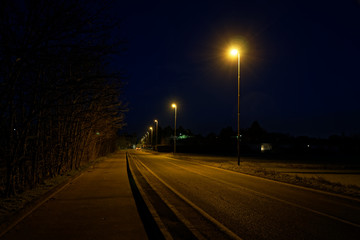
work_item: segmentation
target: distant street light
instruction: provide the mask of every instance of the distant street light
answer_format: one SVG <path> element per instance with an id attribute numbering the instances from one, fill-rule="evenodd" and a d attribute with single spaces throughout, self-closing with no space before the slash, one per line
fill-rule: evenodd
<path id="1" fill-rule="evenodd" d="M 237 49 L 233 49 L 230 51 L 231 55 L 236 56 L 237 54 L 238 60 L 238 101 L 237 99 L 238 105 L 237 122 L 237 147 L 238 161 L 238 165 L 240 165 L 240 51 Z"/>
<path id="2" fill-rule="evenodd" d="M 176 152 L 176 124 L 177 110 L 177 106 L 174 102 L 172 105 L 172 108 L 174 108 L 175 117 L 174 126 L 174 155 Z"/>
<path id="3" fill-rule="evenodd" d="M 150 141 L 151 147 L 153 144 L 153 140 L 152 142 L 153 138 L 153 128 L 151 127 L 149 127 L 150 131 Z"/>
<path id="4" fill-rule="evenodd" d="M 155 124 L 156 136 L 156 141 L 155 145 L 159 144 L 158 143 L 158 120 L 154 120 Z"/>

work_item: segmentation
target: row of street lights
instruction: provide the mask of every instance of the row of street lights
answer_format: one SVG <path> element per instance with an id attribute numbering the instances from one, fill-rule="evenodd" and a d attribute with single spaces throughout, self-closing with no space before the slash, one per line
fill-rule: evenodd
<path id="1" fill-rule="evenodd" d="M 173 151 L 175 155 L 176 151 L 176 129 L 177 111 L 177 105 L 174 103 L 171 105 L 173 109 L 174 108 L 175 117 L 174 118 L 174 139 L 173 137 L 174 145 L 174 149 Z M 153 130 L 154 130 L 152 126 L 149 127 L 150 132 L 147 132 L 143 138 L 142 139 L 143 143 L 149 134 L 150 142 L 151 146 L 153 146 Z M 158 143 L 158 127 L 159 123 L 158 120 L 155 119 L 154 121 L 155 125 L 156 138 L 156 142 L 155 145 L 159 144 Z"/>
<path id="2" fill-rule="evenodd" d="M 237 85 L 238 83 L 237 96 L 237 155 L 238 165 L 240 165 L 240 51 L 237 49 L 230 49 L 230 54 L 234 56 L 237 56 L 238 64 Z M 174 139 L 173 137 L 174 145 L 174 149 L 173 151 L 175 155 L 176 151 L 176 130 L 177 110 L 177 106 L 174 102 L 171 106 L 174 108 Z M 156 129 L 156 145 L 158 142 L 158 120 L 154 120 Z M 153 132 L 153 128 L 151 127 L 150 126 L 151 136 L 151 146 L 152 144 Z"/>
<path id="3" fill-rule="evenodd" d="M 149 127 L 150 132 L 149 133 L 148 131 L 142 139 L 143 143 L 147 137 L 147 135 L 149 135 L 151 147 L 153 144 L 153 130 L 154 130 L 152 126 Z M 155 125 L 156 138 L 156 142 L 155 145 L 157 145 L 158 139 L 158 120 L 155 119 L 154 121 Z"/>

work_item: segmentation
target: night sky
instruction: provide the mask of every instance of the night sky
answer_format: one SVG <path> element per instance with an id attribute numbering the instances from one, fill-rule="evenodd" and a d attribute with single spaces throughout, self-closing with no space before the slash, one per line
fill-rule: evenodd
<path id="1" fill-rule="evenodd" d="M 232 126 L 236 131 L 237 111 L 237 59 L 230 56 L 228 52 L 231 45 L 239 44 L 241 49 L 241 91 L 240 119 L 241 128 L 248 128 L 254 120 L 258 121 L 263 128 L 270 132 L 280 132 L 298 136 L 327 137 L 333 134 L 346 135 L 360 134 L 360 59 L 360 2 L 355 0 L 321 1 L 268 1 L 262 0 L 238 1 L 158 1 L 119 3 L 114 8 L 123 19 L 123 34 L 128 42 L 128 49 L 122 58 L 121 64 L 127 71 L 127 83 L 124 90 L 125 99 L 129 104 L 129 111 L 126 118 L 127 124 L 124 131 L 142 136 L 155 119 L 159 120 L 160 126 L 173 125 L 174 112 L 170 104 L 175 101 L 178 105 L 178 124 L 189 129 L 194 133 L 206 135 L 211 132 L 218 133 L 223 127 Z"/>

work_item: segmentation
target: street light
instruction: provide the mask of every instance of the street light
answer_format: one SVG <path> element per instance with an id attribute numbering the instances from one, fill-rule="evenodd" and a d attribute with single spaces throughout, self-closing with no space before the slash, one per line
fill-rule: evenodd
<path id="1" fill-rule="evenodd" d="M 238 104 L 237 121 L 237 145 L 238 161 L 238 165 L 240 165 L 240 51 L 237 49 L 233 49 L 230 51 L 231 55 L 236 56 L 237 54 L 238 60 L 238 100 Z"/>
<path id="2" fill-rule="evenodd" d="M 158 120 L 155 119 L 154 121 L 155 123 L 156 137 L 156 141 L 155 145 L 159 144 L 158 143 Z"/>
<path id="3" fill-rule="evenodd" d="M 172 108 L 174 108 L 175 117 L 174 126 L 174 155 L 176 152 L 176 122 L 177 110 L 177 106 L 174 102 L 172 105 Z"/>
<path id="4" fill-rule="evenodd" d="M 152 145 L 153 140 L 152 142 L 153 136 L 153 129 L 154 128 L 150 127 L 149 128 L 151 132 L 150 137 L 151 147 L 153 144 Z"/>

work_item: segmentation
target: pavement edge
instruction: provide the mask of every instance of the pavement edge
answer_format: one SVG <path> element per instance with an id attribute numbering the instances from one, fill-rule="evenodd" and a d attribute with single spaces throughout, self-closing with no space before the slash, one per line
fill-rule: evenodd
<path id="1" fill-rule="evenodd" d="M 52 188 L 50 190 L 40 197 L 29 202 L 21 209 L 17 211 L 14 215 L 10 215 L 10 216 L 6 218 L 4 222 L 0 224 L 0 238 L 2 237 L 19 223 L 33 212 L 42 205 L 46 202 L 50 200 L 56 194 L 64 189 L 70 184 L 82 176 L 82 175 L 81 171 L 80 173 L 73 176 L 63 182 Z"/>
<path id="2" fill-rule="evenodd" d="M 144 227 L 149 239 L 173 239 L 162 222 L 155 209 L 152 205 L 150 201 L 146 196 L 142 188 L 133 174 L 132 168 L 129 163 L 128 156 L 128 152 L 126 152 L 126 163 L 128 176 L 130 185 L 139 214 L 144 226 Z"/>

